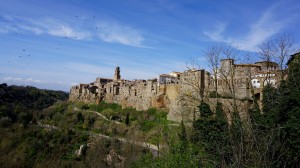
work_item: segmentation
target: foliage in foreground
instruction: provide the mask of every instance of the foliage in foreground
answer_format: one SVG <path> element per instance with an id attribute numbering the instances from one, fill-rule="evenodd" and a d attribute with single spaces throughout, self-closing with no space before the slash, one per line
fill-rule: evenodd
<path id="1" fill-rule="evenodd" d="M 193 130 L 188 139 L 184 130 L 178 138 L 182 141 L 175 141 L 169 145 L 169 149 L 160 158 L 144 157 L 133 165 L 133 167 L 163 167 L 299 167 L 300 163 L 300 131 L 300 60 L 299 55 L 289 62 L 288 77 L 286 81 L 282 81 L 278 89 L 268 85 L 263 89 L 263 111 L 260 111 L 256 106 L 249 110 L 250 120 L 242 122 L 238 112 L 231 112 L 232 125 L 229 125 L 224 119 L 224 114 L 220 107 L 223 105 L 218 104 L 216 109 L 213 113 L 207 103 L 201 102 L 199 108 L 200 114 L 200 118 L 193 122 Z"/>

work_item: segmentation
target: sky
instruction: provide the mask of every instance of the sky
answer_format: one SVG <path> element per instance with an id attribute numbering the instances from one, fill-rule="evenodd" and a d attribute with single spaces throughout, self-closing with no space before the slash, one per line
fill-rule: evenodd
<path id="1" fill-rule="evenodd" d="M 255 57 L 259 51 L 259 45 L 266 40 L 273 38 L 282 33 L 289 33 L 293 35 L 296 46 L 300 46 L 300 0 L 242 0 L 150 0 L 69 0 L 65 1 L 57 0 L 1 0 L 0 11 L 0 83 L 35 86 L 41 88 L 68 91 L 74 85 L 81 83 L 91 83 L 98 77 L 113 78 L 115 66 L 119 66 L 121 70 L 121 77 L 128 80 L 137 79 L 149 79 L 156 78 L 158 74 L 169 73 L 173 71 L 183 71 L 190 60 L 196 60 L 201 67 L 206 68 L 207 64 L 203 51 L 212 45 L 220 43 L 229 43 L 235 46 L 242 53 L 249 53 Z"/>

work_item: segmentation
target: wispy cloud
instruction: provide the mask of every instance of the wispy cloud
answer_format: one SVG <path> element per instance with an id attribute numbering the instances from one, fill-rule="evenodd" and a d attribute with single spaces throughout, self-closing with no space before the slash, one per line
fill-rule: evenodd
<path id="1" fill-rule="evenodd" d="M 218 41 L 222 42 L 225 41 L 225 40 L 222 34 L 223 34 L 223 33 L 226 28 L 226 24 L 224 23 L 219 22 L 219 24 L 218 22 L 215 26 L 215 30 L 213 31 L 204 31 L 203 34 L 210 38 L 210 39 L 214 41 Z"/>
<path id="2" fill-rule="evenodd" d="M 2 22 L 2 24 L 0 21 L 0 33 L 5 33 L 14 32 L 18 32 L 18 29 L 12 25 L 7 24 Z"/>
<path id="3" fill-rule="evenodd" d="M 45 34 L 46 34 L 59 37 L 68 37 L 76 40 L 80 40 L 87 39 L 91 38 L 91 33 L 88 31 L 83 30 L 79 29 L 75 29 L 66 23 L 62 22 L 62 21 L 51 18 L 49 18 L 37 20 L 21 17 L 15 16 L 4 16 L 4 18 L 6 22 L 1 22 L 0 25 L 4 25 L 6 26 L 1 26 L 0 31 L 2 33 L 19 32 L 30 32 L 38 35 Z"/>
<path id="4" fill-rule="evenodd" d="M 280 5 L 279 3 L 273 5 L 264 12 L 254 23 L 250 24 L 249 25 L 249 31 L 244 36 L 236 37 L 238 38 L 227 37 L 225 34 L 226 28 L 226 24 L 222 24 L 218 23 L 216 26 L 215 30 L 211 31 L 204 31 L 203 34 L 210 38 L 212 41 L 230 43 L 238 46 L 240 50 L 250 51 L 254 51 L 254 52 L 258 51 L 259 45 L 266 40 L 276 34 L 283 30 L 288 24 L 286 24 L 290 21 L 289 18 L 285 18 L 281 17 L 279 11 L 281 10 Z"/>
<path id="5" fill-rule="evenodd" d="M 69 37 L 74 38 L 80 40 L 85 39 L 89 39 L 91 36 L 89 32 L 87 31 L 76 31 L 69 27 L 64 25 L 61 25 L 59 29 L 49 29 L 48 34 L 55 36 L 62 37 Z"/>
<path id="6" fill-rule="evenodd" d="M 278 33 L 283 29 L 286 24 L 287 23 L 283 20 L 276 20 L 276 16 L 274 14 L 275 7 L 274 6 L 270 8 L 259 18 L 259 20 L 258 21 L 251 25 L 250 31 L 247 35 L 246 37 L 239 41 L 239 46 L 241 50 L 257 51 L 258 49 L 258 45 L 260 44 L 269 38 Z"/>
<path id="7" fill-rule="evenodd" d="M 98 37 L 104 41 L 114 43 L 119 43 L 125 45 L 133 46 L 136 47 L 140 47 L 142 46 L 142 42 L 145 40 L 144 38 L 139 31 L 128 26 L 124 25 L 122 25 L 116 22 L 102 21 L 97 23 L 98 33 Z"/>
<path id="8" fill-rule="evenodd" d="M 67 37 L 76 40 L 99 39 L 106 42 L 111 43 L 117 43 L 130 46 L 139 47 L 145 47 L 141 45 L 145 39 L 138 30 L 131 27 L 127 25 L 121 24 L 115 21 L 96 21 L 87 25 L 84 25 L 84 18 L 82 21 L 83 26 L 79 27 L 78 26 L 73 26 L 63 21 L 56 19 L 52 18 L 34 19 L 8 15 L 3 17 L 5 20 L 5 22 L 0 22 L 0 33 L 5 33 L 16 32 L 20 33 L 25 32 L 29 32 L 33 33 L 37 35 L 47 34 L 52 36 L 61 37 Z"/>

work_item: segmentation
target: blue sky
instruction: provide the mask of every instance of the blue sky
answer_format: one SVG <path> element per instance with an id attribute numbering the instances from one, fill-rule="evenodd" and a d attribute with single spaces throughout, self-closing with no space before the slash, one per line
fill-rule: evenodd
<path id="1" fill-rule="evenodd" d="M 255 56 L 258 51 L 259 44 L 284 32 L 291 33 L 294 37 L 296 46 L 299 46 L 300 34 L 300 4 L 298 0 L 273 1 L 267 0 L 263 1 L 259 0 L 222 0 L 153 0 L 149 1 L 143 0 L 70 0 L 66 1 L 56 0 L 3 0 L 0 7 L 0 83 L 23 85 L 31 85 L 43 88 L 68 91 L 73 84 L 80 83 L 88 83 L 94 81 L 96 77 L 104 77 L 109 78 L 113 77 L 115 67 L 120 65 L 122 78 L 129 79 L 142 79 L 155 78 L 158 74 L 184 70 L 186 64 L 191 58 L 196 59 L 204 69 L 207 65 L 206 61 L 202 53 L 208 46 L 218 43 L 232 43 L 243 53 L 248 52 Z"/>

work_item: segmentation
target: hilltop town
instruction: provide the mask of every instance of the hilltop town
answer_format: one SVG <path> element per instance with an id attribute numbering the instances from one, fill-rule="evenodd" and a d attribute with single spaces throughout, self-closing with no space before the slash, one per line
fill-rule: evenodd
<path id="1" fill-rule="evenodd" d="M 215 99 L 218 98 L 225 104 L 232 105 L 232 100 L 239 104 L 242 111 L 246 111 L 244 107 L 253 105 L 254 98 L 260 102 L 261 98 L 261 91 L 263 86 L 270 84 L 276 87 L 279 83 L 282 71 L 277 63 L 268 61 L 257 62 L 254 64 L 235 64 L 234 59 L 223 59 L 220 63 L 220 68 L 213 74 L 204 69 L 190 69 L 183 72 L 172 72 L 168 74 L 160 74 L 156 79 L 140 80 L 126 80 L 121 78 L 121 72 L 120 67 L 116 67 L 113 80 L 99 77 L 94 82 L 87 84 L 80 84 L 71 88 L 69 100 L 74 101 L 82 101 L 88 103 L 98 103 L 102 101 L 119 104 L 123 107 L 132 107 L 138 110 L 145 110 L 152 107 L 168 111 L 168 119 L 173 120 L 180 120 L 184 114 L 187 118 L 191 118 L 198 109 L 196 108 L 202 100 L 214 105 L 216 101 Z"/>

